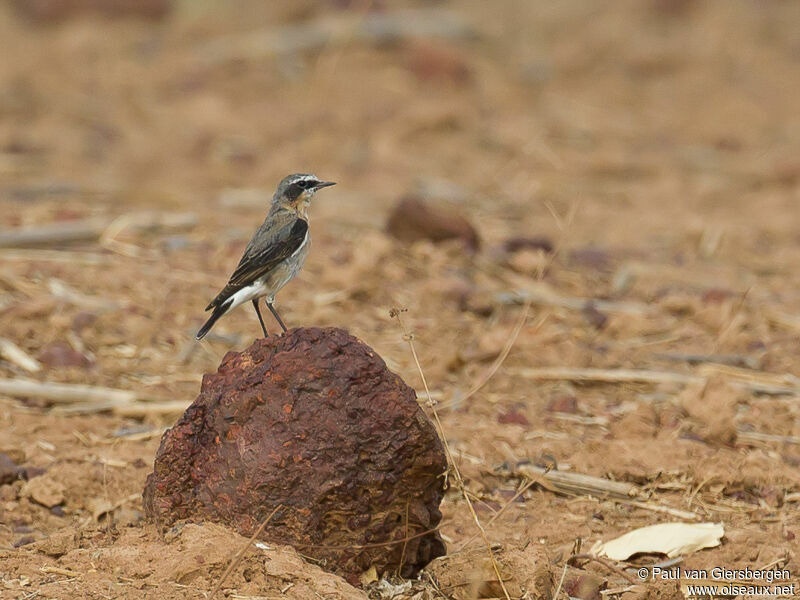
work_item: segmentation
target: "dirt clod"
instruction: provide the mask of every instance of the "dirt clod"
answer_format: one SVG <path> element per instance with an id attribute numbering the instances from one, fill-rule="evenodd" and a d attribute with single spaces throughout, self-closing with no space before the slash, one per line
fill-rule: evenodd
<path id="1" fill-rule="evenodd" d="M 477 547 L 472 549 L 436 559 L 425 569 L 425 573 L 431 577 L 439 590 L 449 597 L 459 600 L 482 598 L 503 598 L 504 593 L 498 581 L 486 547 Z M 506 588 L 512 598 L 524 597 L 533 600 L 551 600 L 555 587 L 555 579 L 547 552 L 541 547 L 530 543 L 525 549 L 493 547 L 493 552 Z"/>
<path id="2" fill-rule="evenodd" d="M 22 495 L 29 497 L 35 502 L 47 508 L 51 508 L 62 503 L 64 500 L 65 486 L 59 482 L 46 475 L 34 478 L 27 482 L 22 489 Z"/>

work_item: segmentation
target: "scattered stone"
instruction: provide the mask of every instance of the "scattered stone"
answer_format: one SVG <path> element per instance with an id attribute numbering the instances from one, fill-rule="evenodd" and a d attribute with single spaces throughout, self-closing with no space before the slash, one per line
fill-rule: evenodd
<path id="1" fill-rule="evenodd" d="M 97 314 L 89 311 L 80 311 L 73 317 L 72 324 L 72 329 L 77 332 L 79 332 L 93 324 L 97 318 Z"/>
<path id="2" fill-rule="evenodd" d="M 264 530 L 263 540 L 291 545 L 352 582 L 373 566 L 380 574 L 400 569 L 403 576 L 410 577 L 445 550 L 437 531 L 421 535 L 438 526 L 446 462 L 442 446 L 433 427 L 418 404 L 413 390 L 387 368 L 376 352 L 343 330 L 334 328 L 300 328 L 283 335 L 258 340 L 243 353 L 228 352 L 216 373 L 205 375 L 199 396 L 173 428 L 164 435 L 143 495 L 145 514 L 163 529 L 182 519 L 207 519 L 229 525 L 248 537 L 275 508 L 283 505 Z M 419 535 L 404 542 L 380 547 L 379 542 L 403 540 L 408 533 Z"/>
<path id="3" fill-rule="evenodd" d="M 608 322 L 608 316 L 597 309 L 593 302 L 588 302 L 581 311 L 584 318 L 590 325 L 599 330 L 605 328 Z"/>
<path id="4" fill-rule="evenodd" d="M 51 368 L 74 367 L 87 368 L 91 366 L 91 362 L 88 357 L 74 349 L 69 344 L 58 342 L 52 342 L 46 346 L 40 353 L 38 359 L 41 363 Z"/>
<path id="5" fill-rule="evenodd" d="M 472 600 L 476 598 L 502 598 L 506 596 L 499 584 L 486 548 L 477 547 L 436 559 L 425 570 L 440 591 L 446 596 L 455 600 Z M 544 548 L 531 542 L 525 549 L 504 548 L 497 545 L 493 547 L 495 559 L 498 565 L 505 586 L 511 598 L 527 598 L 531 600 L 552 600 L 555 589 L 555 579 L 549 558 Z"/>
<path id="6" fill-rule="evenodd" d="M 530 422 L 524 414 L 515 409 L 511 409 L 499 414 L 497 420 L 499 424 L 514 424 L 524 426 L 529 426 Z"/>
<path id="7" fill-rule="evenodd" d="M 612 258 L 609 252 L 605 249 L 593 246 L 587 246 L 587 247 L 574 250 L 569 254 L 569 261 L 571 265 L 601 271 L 607 271 L 611 268 Z"/>
<path id="8" fill-rule="evenodd" d="M 51 508 L 64 502 L 65 487 L 61 483 L 56 481 L 47 475 L 42 475 L 27 482 L 22 489 L 22 495 L 30 498 L 35 502 L 47 508 Z"/>
<path id="9" fill-rule="evenodd" d="M 441 83 L 466 84 L 471 78 L 471 70 L 462 49 L 445 43 L 432 40 L 419 39 L 409 43 L 407 49 L 407 62 L 409 70 L 420 80 Z"/>
<path id="10" fill-rule="evenodd" d="M 591 573 L 582 573 L 578 572 L 566 577 L 563 588 L 569 597 L 579 600 L 602 600 L 602 596 L 601 591 L 607 589 L 607 582 L 605 578 Z"/>
<path id="11" fill-rule="evenodd" d="M 30 535 L 25 536 L 21 537 L 13 542 L 13 547 L 16 548 L 34 543 L 36 541 L 34 536 Z"/>
<path id="12" fill-rule="evenodd" d="M 720 288 L 711 288 L 702 293 L 701 299 L 704 304 L 720 304 L 735 295 L 732 291 Z"/>
<path id="13" fill-rule="evenodd" d="M 468 220 L 453 210 L 447 210 L 430 207 L 418 198 L 409 196 L 403 199 L 396 205 L 387 222 L 387 231 L 401 241 L 410 242 L 425 239 L 437 242 L 454 239 L 461 239 L 469 250 L 476 251 L 480 248 L 480 239 L 476 230 Z"/>
<path id="14" fill-rule="evenodd" d="M 575 414 L 578 412 L 578 404 L 577 399 L 574 395 L 568 394 L 559 394 L 550 400 L 546 408 L 548 412 Z"/>
<path id="15" fill-rule="evenodd" d="M 25 472 L 25 468 L 18 466 L 6 453 L 0 453 L 0 485 L 10 484 L 19 479 L 24 478 Z"/>

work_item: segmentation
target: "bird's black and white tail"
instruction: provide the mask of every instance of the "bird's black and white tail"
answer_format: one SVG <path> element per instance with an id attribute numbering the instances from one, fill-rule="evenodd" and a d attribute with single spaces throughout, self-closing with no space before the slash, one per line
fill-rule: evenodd
<path id="1" fill-rule="evenodd" d="M 215 307 L 211 315 L 197 333 L 195 338 L 198 340 L 202 339 L 210 330 L 214 325 L 218 319 L 226 313 L 232 302 L 232 300 L 228 300 L 227 302 Z"/>

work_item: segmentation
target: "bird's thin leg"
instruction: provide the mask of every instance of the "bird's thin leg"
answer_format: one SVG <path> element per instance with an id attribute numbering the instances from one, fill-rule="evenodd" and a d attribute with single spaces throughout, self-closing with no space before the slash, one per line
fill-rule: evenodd
<path id="1" fill-rule="evenodd" d="M 284 323 L 274 307 L 273 307 L 272 303 L 268 302 L 267 301 L 267 305 L 270 310 L 282 328 L 284 333 L 286 333 L 287 329 Z"/>
<path id="2" fill-rule="evenodd" d="M 252 303 L 258 316 L 259 321 L 264 334 L 265 338 L 269 336 L 263 320 L 260 311 L 258 304 L 258 298 L 252 300 Z"/>

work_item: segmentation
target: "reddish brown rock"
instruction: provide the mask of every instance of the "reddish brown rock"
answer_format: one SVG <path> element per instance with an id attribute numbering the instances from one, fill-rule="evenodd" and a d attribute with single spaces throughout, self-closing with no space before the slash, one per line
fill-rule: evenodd
<path id="1" fill-rule="evenodd" d="M 74 367 L 87 368 L 91 366 L 91 360 L 82 353 L 74 349 L 66 343 L 57 342 L 53 342 L 44 347 L 37 359 L 43 364 L 49 367 Z"/>
<path id="2" fill-rule="evenodd" d="M 478 233 L 469 221 L 459 214 L 430 207 L 416 197 L 406 197 L 397 204 L 391 214 L 387 223 L 387 231 L 400 240 L 410 242 L 423 239 L 427 239 L 436 242 L 453 239 L 460 239 L 465 243 L 466 247 L 474 251 L 480 248 L 480 239 Z"/>
<path id="3" fill-rule="evenodd" d="M 402 573 L 409 577 L 445 550 L 437 532 L 428 532 L 439 524 L 445 462 L 443 449 L 434 428 L 418 405 L 413 390 L 388 369 L 372 349 L 339 328 L 306 328 L 290 330 L 285 336 L 260 339 L 242 353 L 228 352 L 216 373 L 204 376 L 200 394 L 174 427 L 164 435 L 143 495 L 146 515 L 164 528 L 180 519 L 209 520 L 224 523 L 249 537 L 274 508 L 282 506 L 261 535 L 264 540 L 293 545 L 303 554 L 317 559 L 323 567 L 353 580 L 373 565 L 379 573 L 395 571 L 402 563 Z"/>

